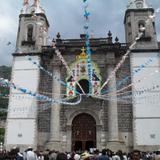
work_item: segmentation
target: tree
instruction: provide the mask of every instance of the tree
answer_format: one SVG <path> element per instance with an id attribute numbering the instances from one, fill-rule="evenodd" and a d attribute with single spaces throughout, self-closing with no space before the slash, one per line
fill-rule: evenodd
<path id="1" fill-rule="evenodd" d="M 0 128 L 0 142 L 4 143 L 5 130 L 4 128 Z"/>
<path id="2" fill-rule="evenodd" d="M 4 112 L 4 108 L 5 109 L 7 110 L 8 106 L 8 100 L 7 96 L 9 95 L 9 88 L 8 88 L 4 86 L 0 83 L 0 119 L 3 120 L 1 119 L 6 119 L 7 112 Z M 0 78 L 9 79 L 10 81 L 11 73 L 11 67 L 5 66 L 0 66 Z"/>

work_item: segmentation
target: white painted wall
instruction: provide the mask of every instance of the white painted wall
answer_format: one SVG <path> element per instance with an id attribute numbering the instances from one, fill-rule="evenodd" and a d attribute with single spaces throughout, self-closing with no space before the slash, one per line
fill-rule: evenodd
<path id="1" fill-rule="evenodd" d="M 22 56 L 18 57 L 14 57 L 14 60 L 13 61 L 14 65 L 12 67 L 13 70 L 16 70 L 21 69 L 19 70 L 32 69 L 30 70 L 38 69 L 38 67 L 32 63 L 28 60 L 27 61 L 27 56 Z M 39 63 L 39 57 L 37 56 L 32 56 L 32 58 L 31 56 L 32 60 L 38 63 Z"/>
<path id="2" fill-rule="evenodd" d="M 34 118 L 36 117 L 37 103 L 37 102 L 35 98 L 30 96 L 31 95 L 21 94 L 11 94 L 10 99 L 9 105 L 9 109 L 8 118 Z"/>
<path id="3" fill-rule="evenodd" d="M 136 145 L 160 145 L 160 119 L 136 119 L 135 122 L 135 139 Z"/>
<path id="4" fill-rule="evenodd" d="M 38 88 L 38 83 L 37 85 L 39 77 L 39 72 L 37 68 L 37 70 L 33 70 L 29 69 L 31 70 L 13 70 L 13 76 L 12 81 L 18 86 L 23 87 L 21 88 L 26 88 L 28 90 L 32 90 L 30 91 L 36 92 Z M 12 89 L 11 92 L 14 93 L 21 93 L 21 91 L 18 91 L 14 89 Z"/>
<path id="5" fill-rule="evenodd" d="M 36 128 L 35 129 L 36 123 L 37 122 L 33 119 L 9 119 L 8 122 L 8 126 L 6 138 L 7 139 L 6 142 L 7 145 L 30 145 L 34 144 L 35 140 L 35 138 L 36 138 L 34 133 Z"/>
<path id="6" fill-rule="evenodd" d="M 157 73 L 157 71 L 160 71 L 160 57 L 157 57 L 159 53 L 153 52 L 147 53 L 132 53 L 130 58 L 131 62 L 131 72 L 132 78 L 131 76 L 132 81 L 134 84 L 132 88 L 133 92 L 133 113 L 134 137 L 134 141 L 135 145 L 160 145 L 160 130 L 157 128 L 160 128 L 160 87 L 156 87 L 160 85 L 160 73 Z M 142 65 L 146 66 L 142 69 L 137 73 L 133 72 L 140 67 Z M 142 90 L 141 94 L 138 92 Z M 151 62 L 148 61 L 151 59 Z"/>
<path id="7" fill-rule="evenodd" d="M 9 105 L 9 109 L 7 121 L 6 133 L 5 142 L 6 147 L 10 145 L 23 145 L 23 146 L 27 145 L 36 146 L 37 125 L 36 122 L 37 100 L 33 97 L 27 94 L 25 94 L 15 89 L 11 88 L 10 92 Z M 38 92 L 39 78 L 40 74 L 39 72 L 39 68 L 35 65 L 34 65 L 29 61 L 28 60 L 27 56 L 22 56 L 18 57 L 14 57 L 13 61 L 12 72 L 12 81 L 15 85 L 26 89 L 34 92 Z M 32 56 L 33 61 L 37 62 L 37 64 L 39 64 L 41 59 L 37 56 Z"/>

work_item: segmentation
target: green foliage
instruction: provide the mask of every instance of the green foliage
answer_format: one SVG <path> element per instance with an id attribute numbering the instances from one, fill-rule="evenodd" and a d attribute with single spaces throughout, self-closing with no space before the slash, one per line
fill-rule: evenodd
<path id="1" fill-rule="evenodd" d="M 4 143 L 5 130 L 4 128 L 0 128 L 0 142 Z"/>
<path id="2" fill-rule="evenodd" d="M 1 110 L 2 109 L 7 109 L 8 105 L 8 98 L 5 98 L 5 96 L 9 94 L 9 88 L 5 87 L 0 85 L 0 114 L 0 119 L 5 119 L 7 114 L 8 113 L 6 113 L 2 111 Z M 0 66 L 0 78 L 9 79 L 10 81 L 11 73 L 11 67 L 5 66 Z"/>
<path id="3" fill-rule="evenodd" d="M 11 67 L 5 66 L 0 66 L 0 77 L 7 79 L 10 79 L 11 75 Z"/>
<path id="4" fill-rule="evenodd" d="M 0 120 L 5 120 L 7 116 L 7 112 L 1 111 L 0 114 Z"/>

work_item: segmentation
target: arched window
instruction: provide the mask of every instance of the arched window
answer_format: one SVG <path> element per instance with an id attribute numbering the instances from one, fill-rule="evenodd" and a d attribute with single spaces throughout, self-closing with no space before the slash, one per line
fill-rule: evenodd
<path id="1" fill-rule="evenodd" d="M 31 41 L 29 42 L 33 41 L 33 25 L 28 25 L 27 30 L 27 41 Z"/>
<path id="2" fill-rule="evenodd" d="M 153 26 L 154 34 L 156 34 L 155 23 L 156 22 L 152 22 Z"/>
<path id="3" fill-rule="evenodd" d="M 141 20 L 141 22 L 140 20 L 138 24 L 139 32 L 144 34 L 141 36 L 144 37 L 145 37 L 145 28 L 144 30 L 145 26 L 145 21 Z"/>

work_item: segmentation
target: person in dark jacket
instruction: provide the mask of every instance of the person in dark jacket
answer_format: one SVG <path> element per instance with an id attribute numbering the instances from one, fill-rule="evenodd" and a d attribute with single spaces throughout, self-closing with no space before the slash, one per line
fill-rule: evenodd
<path id="1" fill-rule="evenodd" d="M 106 153 L 106 149 L 103 149 L 102 151 L 102 155 L 98 157 L 98 160 L 109 160 L 109 158 Z"/>
<path id="2" fill-rule="evenodd" d="M 16 152 L 17 152 L 16 156 L 16 160 L 24 160 L 23 156 L 20 152 L 20 149 L 18 148 L 16 148 Z"/>
<path id="3" fill-rule="evenodd" d="M 56 159 L 57 160 L 67 160 L 67 155 L 64 153 L 58 153 Z"/>

